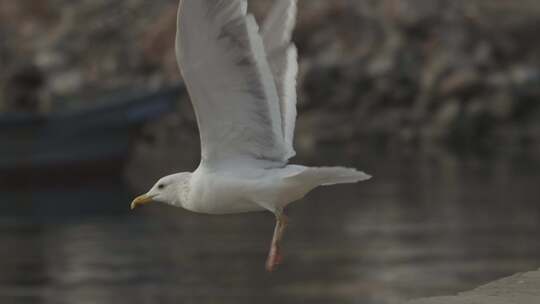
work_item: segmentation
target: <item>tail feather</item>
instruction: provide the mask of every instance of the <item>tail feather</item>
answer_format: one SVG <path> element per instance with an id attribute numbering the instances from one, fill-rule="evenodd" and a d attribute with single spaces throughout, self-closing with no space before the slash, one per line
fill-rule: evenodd
<path id="1" fill-rule="evenodd" d="M 313 187 L 320 186 L 327 186 L 345 183 L 354 183 L 371 179 L 371 176 L 365 173 L 352 168 L 338 167 L 308 167 L 294 166 L 300 169 L 300 170 L 290 177 L 296 180 L 300 180 L 309 184 Z"/>
<path id="2" fill-rule="evenodd" d="M 363 172 L 357 170 L 353 168 L 337 167 L 319 167 L 317 168 L 311 168 L 318 177 L 320 181 L 319 184 L 323 186 L 327 186 L 344 183 L 354 183 L 368 180 L 373 177 Z"/>
<path id="3" fill-rule="evenodd" d="M 345 183 L 354 183 L 367 180 L 371 178 L 371 176 L 365 173 L 352 168 L 338 167 L 309 167 L 294 165 L 288 165 L 284 171 L 287 174 L 283 177 L 287 188 L 285 192 L 278 195 L 286 195 L 280 199 L 285 203 L 282 207 L 305 196 L 310 191 L 319 186 L 327 186 Z"/>

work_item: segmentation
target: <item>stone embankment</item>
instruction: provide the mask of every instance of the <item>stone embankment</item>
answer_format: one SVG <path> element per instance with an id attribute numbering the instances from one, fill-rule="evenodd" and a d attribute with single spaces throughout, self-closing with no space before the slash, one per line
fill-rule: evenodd
<path id="1" fill-rule="evenodd" d="M 532 272 L 521 273 L 499 280 L 493 282 L 477 288 L 473 290 L 461 293 L 455 296 L 447 296 L 414 300 L 406 303 L 409 304 L 536 304 L 540 303 L 540 271 L 530 271 Z"/>

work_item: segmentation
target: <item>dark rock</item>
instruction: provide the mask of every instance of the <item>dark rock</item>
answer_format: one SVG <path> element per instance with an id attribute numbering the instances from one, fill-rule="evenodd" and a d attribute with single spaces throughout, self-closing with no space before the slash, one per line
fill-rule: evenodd
<path id="1" fill-rule="evenodd" d="M 46 83 L 43 73 L 39 68 L 31 64 L 24 64 L 13 69 L 10 74 L 7 75 L 6 83 L 3 94 L 4 106 L 3 104 L 4 111 L 13 112 L 41 112 L 45 110 L 45 104 L 41 97 L 41 93 L 43 88 Z"/>
<path id="2" fill-rule="evenodd" d="M 313 0 L 299 2 L 299 21 L 294 37 L 300 52 L 299 99 L 300 121 L 296 136 L 300 142 L 310 142 L 304 146 L 320 145 L 330 142 L 351 146 L 367 136 L 381 137 L 388 141 L 409 141 L 457 138 L 469 138 L 468 142 L 478 142 L 474 138 L 492 134 L 494 138 L 510 138 L 508 130 L 515 134 L 536 133 L 534 123 L 540 120 L 540 43 L 537 38 L 540 27 L 540 2 L 532 0 L 507 1 L 503 0 L 387 0 L 381 1 Z M 175 16 L 177 0 L 76 1 L 60 0 L 41 0 L 39 4 L 26 1 L 0 1 L 0 81 L 5 92 L 8 75 L 22 62 L 36 65 L 41 71 L 45 80 L 40 96 L 56 96 L 124 86 L 160 86 L 181 80 L 174 57 Z M 250 0 L 250 6 L 260 20 L 265 16 L 271 4 L 268 0 Z M 192 125 L 192 118 L 181 116 L 177 119 Z M 196 128 L 187 128 L 193 135 L 196 139 Z M 162 123 L 155 128 L 170 128 Z"/>

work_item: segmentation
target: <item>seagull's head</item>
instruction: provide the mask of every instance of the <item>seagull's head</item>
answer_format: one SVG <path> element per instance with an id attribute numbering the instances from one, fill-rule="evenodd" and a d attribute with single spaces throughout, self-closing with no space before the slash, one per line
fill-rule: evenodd
<path id="1" fill-rule="evenodd" d="M 181 206 L 187 199 L 189 192 L 189 185 L 191 178 L 191 173 L 179 173 L 173 175 L 167 176 L 160 179 L 147 193 L 135 198 L 131 204 L 131 210 L 143 205 L 153 202 L 159 202 L 175 206 Z"/>

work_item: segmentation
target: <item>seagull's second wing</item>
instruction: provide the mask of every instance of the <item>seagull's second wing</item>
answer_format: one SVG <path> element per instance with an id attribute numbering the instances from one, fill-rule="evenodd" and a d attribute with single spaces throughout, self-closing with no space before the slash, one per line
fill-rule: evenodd
<path id="1" fill-rule="evenodd" d="M 202 162 L 207 167 L 219 167 L 237 160 L 261 162 L 269 166 L 284 164 L 289 156 L 283 136 L 278 94 L 255 19 L 246 13 L 247 5 L 246 0 L 181 0 L 178 17 L 177 48 L 177 58 L 196 113 L 201 138 Z"/>
<path id="2" fill-rule="evenodd" d="M 276 0 L 274 6 L 262 27 L 261 33 L 266 50 L 270 66 L 274 77 L 280 100 L 280 107 L 282 122 L 282 126 L 285 142 L 291 157 L 295 154 L 293 146 L 294 132 L 296 121 L 297 112 L 296 108 L 297 100 L 297 94 L 296 89 L 298 68 L 297 55 L 297 50 L 294 44 L 291 42 L 293 30 L 296 24 L 297 6 L 297 0 Z"/>

